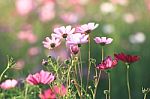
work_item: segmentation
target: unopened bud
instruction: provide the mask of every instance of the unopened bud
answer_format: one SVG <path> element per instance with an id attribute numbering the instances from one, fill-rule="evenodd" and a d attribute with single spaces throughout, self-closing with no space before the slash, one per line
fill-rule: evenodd
<path id="1" fill-rule="evenodd" d="M 70 49 L 72 53 L 76 55 L 76 53 L 77 55 L 79 51 L 79 47 L 75 45 L 71 45 L 73 46 L 70 46 Z"/>
<path id="2" fill-rule="evenodd" d="M 42 61 L 42 65 L 46 66 L 47 64 L 48 66 L 48 61 L 47 61 L 43 59 Z"/>

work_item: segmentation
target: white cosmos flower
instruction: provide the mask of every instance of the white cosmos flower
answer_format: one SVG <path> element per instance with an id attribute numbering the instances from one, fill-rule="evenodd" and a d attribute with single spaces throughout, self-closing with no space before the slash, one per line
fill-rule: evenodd
<path id="1" fill-rule="evenodd" d="M 65 26 L 58 27 L 60 28 L 55 28 L 54 31 L 53 36 L 55 36 L 55 37 L 60 39 L 65 38 L 67 38 L 67 36 L 74 33 L 75 32 L 75 28 L 72 28 L 70 25 L 68 26 L 65 27 Z"/>
<path id="2" fill-rule="evenodd" d="M 66 44 L 69 45 L 76 45 L 83 44 L 88 42 L 88 39 L 89 35 L 82 34 L 80 33 L 75 33 L 77 34 L 73 34 L 67 37 L 66 42 L 67 40 Z"/>

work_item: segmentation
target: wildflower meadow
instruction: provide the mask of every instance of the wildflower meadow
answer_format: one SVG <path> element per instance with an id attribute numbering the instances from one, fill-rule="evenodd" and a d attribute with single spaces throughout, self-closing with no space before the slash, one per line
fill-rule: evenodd
<path id="1" fill-rule="evenodd" d="M 0 99 L 150 99 L 149 60 L 150 57 L 149 52 L 149 38 L 150 28 L 149 30 L 150 22 L 150 0 L 133 1 L 129 0 L 8 0 L 4 1 L 0 1 L 0 10 L 1 14 L 0 19 L 0 90 Z"/>

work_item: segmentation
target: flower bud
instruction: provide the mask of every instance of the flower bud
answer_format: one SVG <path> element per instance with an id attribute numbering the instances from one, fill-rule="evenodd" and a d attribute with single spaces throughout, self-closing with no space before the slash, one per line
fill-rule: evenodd
<path id="1" fill-rule="evenodd" d="M 79 51 L 79 47 L 75 45 L 71 46 L 70 45 L 70 49 L 73 54 L 77 54 Z"/>

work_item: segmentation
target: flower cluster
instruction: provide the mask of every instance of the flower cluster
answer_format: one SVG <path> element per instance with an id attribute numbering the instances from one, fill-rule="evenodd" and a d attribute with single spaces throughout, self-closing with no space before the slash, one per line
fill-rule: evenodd
<path id="1" fill-rule="evenodd" d="M 90 23 L 81 25 L 74 28 L 73 27 L 69 25 L 67 26 L 63 26 L 55 28 L 54 28 L 53 32 L 55 32 L 51 34 L 51 39 L 50 37 L 46 37 L 44 42 L 43 40 L 43 43 L 44 47 L 50 49 L 54 49 L 54 48 L 59 46 L 63 40 L 64 39 L 65 39 L 67 48 L 71 49 L 70 50 L 73 54 L 77 54 L 79 52 L 79 48 L 77 47 L 80 47 L 82 43 L 83 44 L 87 43 L 89 40 L 89 33 L 90 33 L 100 25 L 98 24 L 96 24 L 92 22 Z M 100 37 L 95 37 L 94 39 L 96 43 L 103 45 L 108 44 L 110 44 L 113 40 L 112 38 Z"/>
<path id="2" fill-rule="evenodd" d="M 139 60 L 139 56 L 133 55 L 127 55 L 123 53 L 115 54 L 114 55 L 114 60 L 111 56 L 107 56 L 104 60 L 105 55 L 104 54 L 104 50 L 103 48 L 109 44 L 111 44 L 113 40 L 112 38 L 102 37 L 98 37 L 92 38 L 95 42 L 97 45 L 101 45 L 101 54 L 102 58 L 100 63 L 96 66 L 96 61 L 90 57 L 90 32 L 91 34 L 95 28 L 96 29 L 99 25 L 92 22 L 90 23 L 81 25 L 75 28 L 69 25 L 67 26 L 63 26 L 55 28 L 54 28 L 53 32 L 50 37 L 46 37 L 44 42 L 42 42 L 45 48 L 52 50 L 59 46 L 64 40 L 67 47 L 73 55 L 71 55 L 72 57 L 68 60 L 60 64 L 59 61 L 55 61 L 52 57 L 48 57 L 47 60 L 43 58 L 42 64 L 44 69 L 34 74 L 30 74 L 25 78 L 25 82 L 24 83 L 26 88 L 24 92 L 25 98 L 26 99 L 27 99 L 27 95 L 29 92 L 33 92 L 37 90 L 38 90 L 38 94 L 37 96 L 42 99 L 75 99 L 78 97 L 81 99 L 89 99 L 90 96 L 91 98 L 90 99 L 96 99 L 96 94 L 99 82 L 100 82 L 101 75 L 101 71 L 103 71 L 108 75 L 109 89 L 104 91 L 104 94 L 110 98 L 111 88 L 110 80 L 111 70 L 112 68 L 116 67 L 117 64 L 119 60 L 123 61 L 127 66 L 127 77 L 126 77 L 129 99 L 131 99 L 130 91 L 129 78 L 129 66 L 130 64 Z M 81 45 L 86 43 L 87 43 L 89 44 L 88 54 L 89 54 L 88 60 L 87 75 L 86 85 L 83 85 L 83 67 L 81 54 L 80 52 L 80 57 L 78 57 Z M 13 88 L 18 84 L 18 80 L 12 79 L 13 80 L 8 79 L 0 84 L 0 87 L 5 90 Z M 90 79 L 91 69 L 92 68 L 94 68 L 94 72 L 92 75 L 94 74 L 94 79 Z M 3 72 L 0 76 L 0 83 L 2 77 L 5 72 Z M 92 80 L 92 85 L 94 85 L 94 87 L 92 87 L 89 83 L 90 80 Z M 7 69 L 3 71 L 8 71 L 6 70 L 10 68 L 5 68 Z M 31 88 L 26 87 L 26 86 L 30 86 Z M 95 67 L 91 65 L 93 65 L 94 63 Z M 91 91 L 93 93 L 88 93 Z"/>

